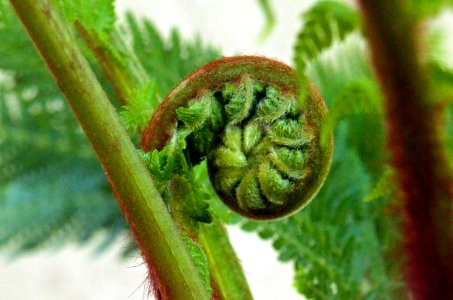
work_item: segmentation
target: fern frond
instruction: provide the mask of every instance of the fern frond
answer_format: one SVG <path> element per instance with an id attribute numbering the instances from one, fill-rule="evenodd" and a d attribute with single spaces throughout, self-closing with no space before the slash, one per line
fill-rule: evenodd
<path id="1" fill-rule="evenodd" d="M 0 225 L 0 245 L 5 246 L 13 253 L 18 254 L 44 247 L 60 245 L 68 241 L 86 242 L 98 232 L 105 229 L 109 232 L 108 240 L 113 240 L 127 232 L 126 224 L 116 204 L 113 200 L 102 170 L 95 159 L 81 161 L 68 156 L 54 156 L 48 160 L 46 165 L 36 170 L 30 170 L 12 180 L 5 186 L 0 186 Z"/>
<path id="2" fill-rule="evenodd" d="M 296 66 L 297 72 L 303 72 L 308 61 L 315 59 L 320 52 L 332 46 L 335 40 L 343 40 L 347 35 L 355 30 L 359 28 L 359 19 L 357 11 L 348 5 L 338 1 L 320 1 L 302 15 L 303 26 L 297 38 L 294 50 L 294 59 Z"/>
<path id="3" fill-rule="evenodd" d="M 386 265 L 384 259 L 397 237 L 386 233 L 396 231 L 398 218 L 387 220 L 383 218 L 390 195 L 368 202 L 363 201 L 380 179 L 387 156 L 384 145 L 384 137 L 380 104 L 381 98 L 369 67 L 363 41 L 357 34 L 351 34 L 332 49 L 327 49 L 317 55 L 317 59 L 311 62 L 306 71 L 308 75 L 317 86 L 328 104 L 331 116 L 331 125 L 335 130 L 335 149 L 334 158 L 329 176 L 320 192 L 302 212 L 285 220 L 270 223 L 246 222 L 241 224 L 244 230 L 255 231 L 260 237 L 272 240 L 274 248 L 278 251 L 281 260 L 294 262 L 296 273 L 295 284 L 298 290 L 308 298 L 321 299 L 364 299 L 376 297 L 392 297 L 401 287 L 401 281 L 395 278 L 399 267 Z"/>
<path id="4" fill-rule="evenodd" d="M 129 101 L 129 102 L 120 113 L 120 115 L 122 118 L 123 122 L 128 130 L 133 133 L 139 133 L 146 125 L 150 117 L 161 100 L 157 95 L 157 85 L 156 80 L 151 80 L 145 85 L 135 91 L 133 97 Z"/>
<path id="5" fill-rule="evenodd" d="M 148 20 L 142 20 L 138 21 L 132 14 L 126 14 L 127 29 L 132 37 L 132 43 L 134 51 L 151 78 L 155 78 L 157 81 L 159 93 L 162 96 L 167 94 L 174 85 L 191 72 L 205 64 L 209 61 L 219 57 L 220 53 L 216 50 L 210 47 L 203 45 L 199 37 L 190 42 L 182 41 L 179 32 L 174 29 L 170 35 L 169 41 L 164 41 L 162 37 L 158 32 L 153 24 Z"/>

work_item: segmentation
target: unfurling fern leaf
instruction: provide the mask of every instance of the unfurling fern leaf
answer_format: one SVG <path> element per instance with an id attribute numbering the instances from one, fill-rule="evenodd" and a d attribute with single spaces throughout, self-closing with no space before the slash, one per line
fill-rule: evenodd
<path id="1" fill-rule="evenodd" d="M 207 157 L 210 178 L 217 193 L 228 206 L 240 214 L 255 219 L 274 219 L 293 213 L 307 204 L 319 189 L 328 171 L 332 152 L 332 138 L 327 138 L 324 144 L 320 143 L 320 130 L 327 113 L 325 105 L 315 86 L 311 85 L 310 93 L 303 103 L 296 98 L 296 88 L 294 72 L 291 68 L 277 61 L 260 57 L 240 56 L 221 59 L 211 62 L 189 76 L 173 89 L 153 116 L 143 135 L 142 146 L 146 151 L 160 150 L 169 154 L 165 164 L 173 163 L 173 173 L 179 174 Z M 155 168 L 153 173 L 158 172 L 155 176 L 159 177 L 161 168 Z"/>

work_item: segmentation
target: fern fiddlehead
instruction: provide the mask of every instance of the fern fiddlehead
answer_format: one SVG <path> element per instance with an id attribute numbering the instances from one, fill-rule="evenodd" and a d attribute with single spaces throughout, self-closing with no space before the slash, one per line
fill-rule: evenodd
<path id="1" fill-rule="evenodd" d="M 331 159 L 333 144 L 332 138 L 322 144 L 320 140 L 320 131 L 327 112 L 324 102 L 314 86 L 310 84 L 310 91 L 305 101 L 298 101 L 296 97 L 296 81 L 294 71 L 288 66 L 277 61 L 261 57 L 247 56 L 240 56 L 213 61 L 190 75 L 176 86 L 166 98 L 154 115 L 143 134 L 142 147 L 146 152 L 155 149 L 161 150 L 172 138 L 185 138 L 186 146 L 184 153 L 189 163 L 195 165 L 206 157 L 210 179 L 217 193 L 225 204 L 240 214 L 253 219 L 274 219 L 293 213 L 308 203 L 318 191 L 327 174 Z"/>

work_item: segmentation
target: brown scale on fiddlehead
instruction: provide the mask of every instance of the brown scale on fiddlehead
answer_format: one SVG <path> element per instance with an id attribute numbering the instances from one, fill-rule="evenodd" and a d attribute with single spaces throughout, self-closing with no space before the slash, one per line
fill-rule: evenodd
<path id="1" fill-rule="evenodd" d="M 198 70 L 179 83 L 169 94 L 153 117 L 143 135 L 142 146 L 145 150 L 162 149 L 175 135 L 185 137 L 187 145 L 184 153 L 191 164 L 196 164 L 207 157 L 209 175 L 215 190 L 225 204 L 242 215 L 255 219 L 273 219 L 293 213 L 308 203 L 318 191 L 327 174 L 331 159 L 333 145 L 332 138 L 322 145 L 320 141 L 321 127 L 327 112 L 325 104 L 316 88 L 311 83 L 307 98 L 302 101 L 297 99 L 296 82 L 294 72 L 290 67 L 277 61 L 261 57 L 243 56 L 216 60 Z"/>

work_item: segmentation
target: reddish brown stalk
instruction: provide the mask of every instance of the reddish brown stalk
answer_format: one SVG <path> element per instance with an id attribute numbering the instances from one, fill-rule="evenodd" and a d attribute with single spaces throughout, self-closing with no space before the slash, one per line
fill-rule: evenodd
<path id="1" fill-rule="evenodd" d="M 417 32 L 416 24 L 409 12 L 405 1 L 359 0 L 363 15 L 365 28 L 370 44 L 373 63 L 385 96 L 385 101 L 388 142 L 392 155 L 392 162 L 397 172 L 397 181 L 403 206 L 402 212 L 404 220 L 405 250 L 407 257 L 406 275 L 412 299 L 453 299 L 453 237 L 452 222 L 453 186 L 452 175 L 443 148 L 438 119 L 440 115 L 436 111 L 434 102 L 429 93 L 429 83 L 426 72 L 419 62 L 417 47 Z"/>

